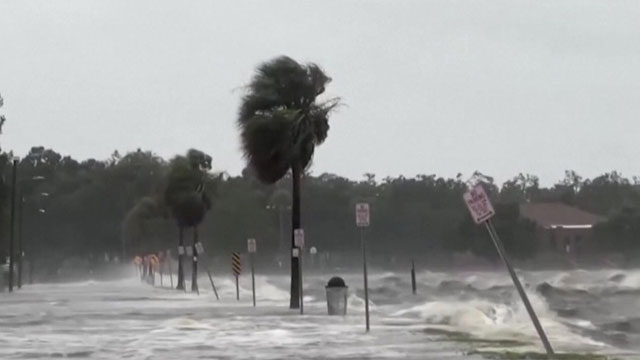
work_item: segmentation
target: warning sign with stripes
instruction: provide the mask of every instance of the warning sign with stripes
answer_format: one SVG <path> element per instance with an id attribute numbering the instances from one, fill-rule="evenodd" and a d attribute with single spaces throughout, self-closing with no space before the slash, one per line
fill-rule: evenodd
<path id="1" fill-rule="evenodd" d="M 241 274 L 242 268 L 240 254 L 236 252 L 235 251 L 232 255 L 232 270 L 235 276 L 239 276 Z"/>

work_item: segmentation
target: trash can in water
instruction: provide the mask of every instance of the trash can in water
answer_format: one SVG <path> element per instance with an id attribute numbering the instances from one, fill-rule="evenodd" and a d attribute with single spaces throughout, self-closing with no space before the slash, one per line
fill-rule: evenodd
<path id="1" fill-rule="evenodd" d="M 348 288 L 345 283 L 343 279 L 339 277 L 332 277 L 329 281 L 326 287 L 325 286 L 328 310 L 328 315 L 346 315 L 347 309 L 347 300 Z"/>

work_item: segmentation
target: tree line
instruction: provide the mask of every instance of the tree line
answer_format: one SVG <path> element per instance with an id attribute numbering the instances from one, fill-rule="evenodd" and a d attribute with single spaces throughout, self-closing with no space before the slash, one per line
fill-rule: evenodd
<path id="1" fill-rule="evenodd" d="M 469 181 L 482 181 L 496 204 L 499 222 L 519 229 L 516 204 L 522 202 L 561 202 L 606 216 L 609 220 L 600 227 L 606 250 L 626 252 L 639 249 L 640 193 L 637 179 L 628 179 L 615 172 L 584 180 L 573 171 L 567 171 L 565 178 L 549 188 L 540 187 L 537 178 L 531 175 L 519 175 L 499 186 L 491 177 L 476 172 L 471 178 L 446 178 L 429 175 L 389 177 L 378 180 L 374 174 L 365 174 L 361 180 L 352 180 L 334 174 L 304 175 L 301 189 L 302 207 L 301 212 L 308 243 L 333 252 L 356 251 L 358 247 L 354 215 L 355 202 L 364 201 L 371 203 L 372 222 L 368 237 L 371 253 L 406 252 L 471 252 L 491 257 L 491 244 L 479 245 L 469 228 L 470 222 L 462 197 Z M 163 201 L 172 162 L 147 151 L 138 150 L 121 156 L 117 151 L 107 160 L 91 159 L 80 161 L 43 147 L 34 147 L 19 161 L 18 170 L 23 199 L 23 234 L 25 254 L 56 259 L 52 263 L 62 264 L 66 259 L 88 258 L 101 259 L 105 253 L 112 257 L 175 248 L 179 232 L 170 209 Z M 201 223 L 200 240 L 214 253 L 227 253 L 244 249 L 248 237 L 258 238 L 261 252 L 278 255 L 289 248 L 291 174 L 287 174 L 275 184 L 265 185 L 258 180 L 249 168 L 237 176 L 207 171 L 203 183 L 210 198 L 210 209 Z M 8 246 L 8 216 L 12 153 L 3 153 L 0 157 L 2 177 L 2 250 L 5 257 Z M 526 240 L 528 232 L 524 230 L 519 236 L 504 238 L 505 242 L 515 256 L 526 257 L 536 253 L 529 248 L 535 243 Z M 190 156 L 201 157 L 203 152 L 192 151 Z"/>

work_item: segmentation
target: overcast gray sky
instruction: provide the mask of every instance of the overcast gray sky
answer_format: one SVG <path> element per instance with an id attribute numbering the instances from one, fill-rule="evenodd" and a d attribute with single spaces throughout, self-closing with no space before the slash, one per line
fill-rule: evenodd
<path id="1" fill-rule="evenodd" d="M 33 145 L 43 145 L 78 158 L 106 158 L 117 148 L 121 153 L 141 147 L 168 157 L 194 147 L 212 154 L 216 168 L 236 175 L 243 167 L 235 121 L 241 86 L 248 82 L 257 63 L 281 54 L 320 64 L 334 80 L 327 94 L 342 96 L 347 106 L 333 116 L 328 141 L 316 151 L 313 173 L 332 172 L 355 179 L 370 171 L 382 176 L 433 174 L 448 176 L 480 170 L 502 181 L 520 172 L 535 173 L 547 184 L 561 178 L 565 169 L 573 169 L 589 177 L 615 168 L 628 176 L 640 174 L 640 1 L 486 1 L 366 0 L 270 1 L 84 0 L 59 1 L 0 0 L 0 92 L 5 99 L 6 124 L 0 141 L 4 150 L 13 150 L 22 155 Z"/>

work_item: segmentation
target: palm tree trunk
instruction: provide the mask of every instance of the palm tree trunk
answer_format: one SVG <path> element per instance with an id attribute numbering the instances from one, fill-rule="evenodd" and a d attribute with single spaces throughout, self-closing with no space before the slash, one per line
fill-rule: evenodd
<path id="1" fill-rule="evenodd" d="M 192 250 L 193 254 L 192 263 L 192 276 L 191 291 L 199 293 L 197 281 L 198 263 L 198 254 L 196 248 L 196 244 L 198 241 L 198 231 L 197 226 L 193 226 L 193 237 Z"/>
<path id="2" fill-rule="evenodd" d="M 176 289 L 180 290 L 184 290 L 185 288 L 184 282 L 183 261 L 183 254 L 178 253 L 178 280 L 177 284 Z M 181 225 L 179 228 L 179 247 L 183 247 L 184 244 L 183 239 L 183 233 L 184 229 Z"/>
<path id="3" fill-rule="evenodd" d="M 300 205 L 301 199 L 300 195 L 301 177 L 301 167 L 299 163 L 295 162 L 292 166 L 292 181 L 293 185 L 292 198 L 292 219 L 291 242 L 291 248 L 295 249 L 294 230 L 301 228 L 301 213 Z M 293 257 L 293 252 L 291 252 L 291 280 L 290 303 L 290 309 L 298 309 L 300 306 L 300 298 L 299 257 Z"/>

